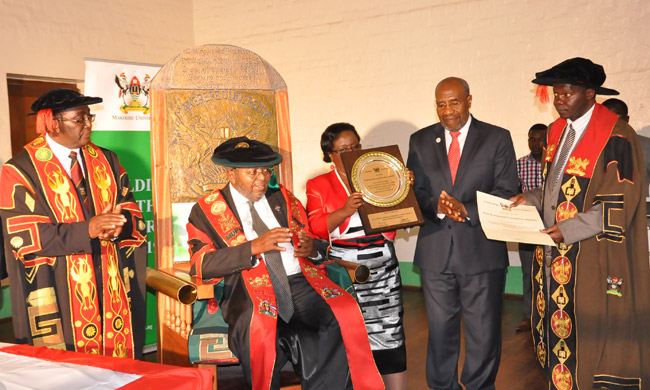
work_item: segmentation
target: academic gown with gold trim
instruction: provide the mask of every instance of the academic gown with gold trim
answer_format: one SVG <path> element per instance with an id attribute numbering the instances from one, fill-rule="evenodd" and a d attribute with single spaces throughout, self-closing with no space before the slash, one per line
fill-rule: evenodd
<path id="1" fill-rule="evenodd" d="M 58 223 L 51 205 L 56 205 L 57 199 L 47 200 L 45 186 L 49 186 L 54 178 L 38 175 L 34 160 L 28 151 L 24 149 L 3 166 L 0 188 L 0 214 L 2 222 L 7 270 L 9 275 L 15 338 L 17 342 L 75 351 L 84 340 L 73 335 L 76 324 L 71 321 L 71 308 L 74 299 L 80 299 L 84 305 L 83 297 L 94 298 L 96 294 L 101 308 L 106 303 L 102 291 L 102 265 L 106 260 L 101 257 L 101 242 L 97 239 L 89 239 L 88 221 L 97 211 L 91 208 L 89 216 L 78 215 L 79 222 Z M 121 279 L 121 283 L 114 283 L 119 279 L 114 279 L 111 287 L 117 292 L 124 287 L 128 301 L 120 304 L 130 306 L 132 327 L 125 336 L 133 338 L 133 350 L 136 358 L 141 357 L 144 344 L 145 314 L 145 275 L 147 251 L 146 238 L 146 225 L 130 189 L 128 176 L 120 164 L 116 154 L 108 150 L 91 144 L 93 150 L 105 156 L 110 170 L 109 174 L 116 189 L 114 205 L 120 205 L 127 222 L 116 242 L 117 267 L 113 276 Z M 92 257 L 95 279 L 77 290 L 69 288 L 70 268 L 66 255 L 91 253 Z M 27 146 L 50 150 L 44 143 L 44 138 L 38 138 Z M 100 319 L 105 324 L 122 327 L 124 319 L 115 317 L 113 324 Z M 56 167 L 59 173 L 63 168 L 54 156 L 47 162 Z M 69 201 L 74 198 L 78 203 L 76 192 L 72 188 L 65 195 Z M 122 356 L 126 351 L 119 350 L 111 352 Z M 88 188 L 89 195 L 101 188 Z M 89 186 L 96 185 L 95 179 L 91 178 Z"/>

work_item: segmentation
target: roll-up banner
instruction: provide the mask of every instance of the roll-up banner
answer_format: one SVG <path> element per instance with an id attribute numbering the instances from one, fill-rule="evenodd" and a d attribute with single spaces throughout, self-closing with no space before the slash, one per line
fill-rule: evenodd
<path id="1" fill-rule="evenodd" d="M 122 165 L 129 175 L 131 189 L 147 223 L 148 247 L 148 266 L 154 267 L 153 216 L 151 185 L 150 111 L 150 102 L 149 87 L 151 81 L 161 66 L 157 65 L 120 62 L 95 59 L 85 59 L 86 69 L 84 95 L 103 97 L 103 102 L 91 108 L 96 117 L 93 127 L 92 142 L 115 152 L 118 156 Z M 153 292 L 148 291 L 145 342 L 145 352 L 157 343 L 157 320 L 156 297 Z"/>

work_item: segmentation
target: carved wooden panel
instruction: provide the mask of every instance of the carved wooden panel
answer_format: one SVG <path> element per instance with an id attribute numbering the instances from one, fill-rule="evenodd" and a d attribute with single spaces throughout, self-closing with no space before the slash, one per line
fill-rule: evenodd
<path id="1" fill-rule="evenodd" d="M 214 164 L 210 159 L 215 148 L 224 141 L 234 137 L 245 136 L 278 147 L 278 132 L 276 108 L 274 91 L 236 91 L 232 90 L 186 91 L 172 90 L 166 92 L 168 137 L 168 162 L 170 171 L 171 203 L 194 202 L 201 196 L 218 188 L 222 188 L 227 182 L 225 175 L 226 168 Z"/>

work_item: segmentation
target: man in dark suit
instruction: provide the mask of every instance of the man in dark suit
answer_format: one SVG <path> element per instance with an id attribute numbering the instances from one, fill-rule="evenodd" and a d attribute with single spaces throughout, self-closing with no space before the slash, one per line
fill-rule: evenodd
<path id="1" fill-rule="evenodd" d="M 420 229 L 413 263 L 420 267 L 428 318 L 429 334 L 426 372 L 428 385 L 435 390 L 461 390 L 458 380 L 458 358 L 460 350 L 460 321 L 462 315 L 465 332 L 465 361 L 460 380 L 468 390 L 493 389 L 501 356 L 501 324 L 502 304 L 508 260 L 505 242 L 487 240 L 481 228 L 477 210 L 476 190 L 508 199 L 519 190 L 514 149 L 509 131 L 471 118 L 469 111 L 472 100 L 467 82 L 454 76 L 443 80 L 437 85 L 435 93 L 437 112 L 440 122 L 420 130 L 411 136 L 407 166 L 413 171 L 415 178 L 414 191 L 425 218 L 425 225 Z"/>
<path id="2" fill-rule="evenodd" d="M 201 197 L 192 210 L 187 226 L 191 257 L 191 274 L 215 283 L 224 278 L 224 293 L 219 305 L 229 326 L 228 339 L 229 347 L 239 359 L 245 374 L 253 389 L 279 389 L 279 371 L 289 359 L 293 362 L 295 370 L 302 380 L 302 388 L 307 390 L 354 389 L 368 390 L 383 389 L 383 383 L 373 360 L 363 318 L 354 298 L 330 279 L 312 263 L 326 260 L 327 242 L 311 238 L 304 207 L 284 186 L 269 188 L 273 165 L 280 163 L 283 157 L 264 143 L 243 137 L 226 140 L 215 149 L 212 161 L 227 168 L 228 186 Z"/>

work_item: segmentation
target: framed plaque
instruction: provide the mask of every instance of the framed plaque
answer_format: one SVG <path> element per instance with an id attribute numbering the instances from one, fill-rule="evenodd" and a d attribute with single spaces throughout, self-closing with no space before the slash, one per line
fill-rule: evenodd
<path id="1" fill-rule="evenodd" d="M 367 234 L 373 234 L 403 228 L 422 225 L 424 221 L 408 179 L 407 171 L 397 145 L 346 152 L 340 155 L 347 175 L 350 187 L 353 191 L 362 193 L 365 203 L 358 209 L 364 229 Z"/>

